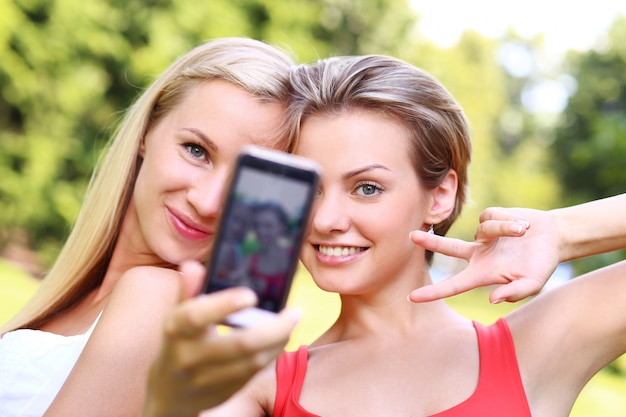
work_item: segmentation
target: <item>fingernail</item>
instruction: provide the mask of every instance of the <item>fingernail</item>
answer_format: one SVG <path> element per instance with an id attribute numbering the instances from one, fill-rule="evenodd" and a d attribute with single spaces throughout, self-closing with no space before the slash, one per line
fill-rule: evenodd
<path id="1" fill-rule="evenodd" d="M 520 234 L 525 230 L 529 228 L 529 222 L 527 221 L 521 221 L 517 222 L 513 225 L 511 225 L 511 231 L 515 233 L 516 234 Z"/>
<path id="2" fill-rule="evenodd" d="M 491 304 L 499 304 L 503 302 L 505 300 L 501 299 L 497 299 L 493 301 L 492 300 Z"/>

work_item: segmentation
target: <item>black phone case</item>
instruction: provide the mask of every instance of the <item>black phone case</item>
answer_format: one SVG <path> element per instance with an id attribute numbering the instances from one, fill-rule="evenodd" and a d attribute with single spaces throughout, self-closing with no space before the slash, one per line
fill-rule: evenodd
<path id="1" fill-rule="evenodd" d="M 298 256 L 308 222 L 314 197 L 317 190 L 320 172 L 319 167 L 312 161 L 286 153 L 257 147 L 247 147 L 239 156 L 225 196 L 224 209 L 211 254 L 207 264 L 207 274 L 203 292 L 208 293 L 242 285 L 250 287 L 256 292 L 259 299 L 258 309 L 273 313 L 280 311 L 285 306 L 298 263 Z M 262 271 L 264 265 L 271 272 Z"/>

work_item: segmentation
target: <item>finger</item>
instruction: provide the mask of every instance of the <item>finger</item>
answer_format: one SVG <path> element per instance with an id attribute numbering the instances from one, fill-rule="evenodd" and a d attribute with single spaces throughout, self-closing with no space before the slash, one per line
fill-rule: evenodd
<path id="1" fill-rule="evenodd" d="M 483 284 L 478 283 L 474 280 L 472 280 L 465 276 L 463 271 L 458 274 L 437 283 L 432 284 L 413 290 L 408 297 L 409 301 L 417 303 L 437 300 L 457 295 L 478 287 L 483 286 Z"/>
<path id="2" fill-rule="evenodd" d="M 504 220 L 486 220 L 481 222 L 477 228 L 475 235 L 475 240 L 478 241 L 487 240 L 499 237 L 515 237 L 524 235 L 528 227 L 528 222 L 518 220 L 514 221 Z"/>
<path id="3" fill-rule="evenodd" d="M 269 361 L 284 348 L 298 320 L 293 312 L 285 311 L 266 323 L 253 327 L 236 329 L 221 335 L 207 335 L 203 333 L 187 333 L 185 343 L 176 340 L 168 345 L 173 347 L 177 345 L 178 367 L 190 371 L 202 364 L 206 366 L 221 366 L 224 362 L 234 361 L 240 361 L 248 357 L 256 355 L 263 355 L 263 351 L 274 350 L 275 354 L 265 354 Z"/>
<path id="4" fill-rule="evenodd" d="M 472 249 L 472 243 L 457 239 L 444 237 L 418 230 L 410 232 L 410 239 L 416 244 L 428 250 L 450 256 L 464 259 L 468 259 L 470 257 Z"/>
<path id="5" fill-rule="evenodd" d="M 205 295 L 201 295 L 184 301 L 172 310 L 165 322 L 165 330 L 166 334 L 171 336 L 194 337 L 205 333 L 207 326 L 219 323 L 223 321 L 227 315 L 248 307 L 252 307 L 256 304 L 257 300 L 256 294 L 248 288 L 238 287 Z"/>
<path id="6" fill-rule="evenodd" d="M 219 340 L 213 339 L 209 342 L 214 348 L 205 351 L 208 356 L 196 363 L 202 363 L 201 367 L 195 366 L 193 370 L 198 382 L 209 375 L 220 380 L 226 380 L 230 377 L 239 378 L 252 375 L 269 364 L 283 351 L 298 321 L 298 317 L 288 310 L 276 316 L 274 320 L 259 326 L 236 330 L 229 334 L 218 338 Z"/>
<path id="7" fill-rule="evenodd" d="M 188 339 L 186 344 L 178 343 L 177 362 L 178 369 L 182 370 L 193 380 L 197 383 L 205 376 L 210 374 L 217 376 L 218 370 L 226 368 L 228 364 L 239 369 L 240 373 L 246 374 L 254 373 L 265 366 L 283 351 L 297 322 L 297 318 L 287 312 L 278 316 L 269 323 L 259 326 L 234 330 L 224 335 L 205 338 Z"/>
<path id="8" fill-rule="evenodd" d="M 542 288 L 542 284 L 536 281 L 529 279 L 520 279 L 498 287 L 491 292 L 489 299 L 490 303 L 495 304 L 503 302 L 516 302 L 537 294 Z"/>
<path id="9" fill-rule="evenodd" d="M 253 331 L 256 331 L 260 335 L 268 336 L 287 335 L 291 333 L 299 322 L 301 317 L 301 310 L 297 308 L 287 307 L 278 313 L 275 321 L 262 325 L 256 327 Z"/>
<path id="10" fill-rule="evenodd" d="M 200 263 L 192 260 L 182 262 L 179 266 L 179 271 L 181 274 L 181 298 L 182 300 L 190 298 L 198 294 L 202 287 L 207 269 Z"/>
<path id="11" fill-rule="evenodd" d="M 528 220 L 514 212 L 514 209 L 507 209 L 500 207 L 489 207 L 481 212 L 479 219 L 481 223 L 486 221 L 493 220 L 515 222 L 519 222 L 523 224 L 528 224 Z"/>
<path id="12" fill-rule="evenodd" d="M 210 408 L 223 402 L 243 386 L 261 370 L 265 368 L 283 352 L 288 336 L 281 338 L 280 343 L 272 345 L 268 348 L 250 353 L 246 355 L 212 362 L 205 362 L 190 369 L 187 375 L 195 388 L 193 391 L 202 409 Z"/>
<path id="13" fill-rule="evenodd" d="M 257 352 L 273 348 L 281 348 L 285 345 L 300 319 L 300 311 L 292 308 L 287 308 L 283 310 L 272 319 L 262 324 L 252 327 L 237 330 L 231 333 L 237 340 L 238 347 L 248 352 Z"/>

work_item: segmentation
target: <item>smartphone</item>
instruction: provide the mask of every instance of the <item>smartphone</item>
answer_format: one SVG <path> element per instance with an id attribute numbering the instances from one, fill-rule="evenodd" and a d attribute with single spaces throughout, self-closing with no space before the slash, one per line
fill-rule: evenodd
<path id="1" fill-rule="evenodd" d="M 262 322 L 278 313 L 285 305 L 298 263 L 299 253 L 308 223 L 320 176 L 320 167 L 314 161 L 283 152 L 249 145 L 238 156 L 225 196 L 224 207 L 211 253 L 207 265 L 207 272 L 203 292 L 209 293 L 236 286 L 247 286 L 256 292 L 259 302 L 255 308 L 246 309 L 228 316 L 224 324 L 234 327 L 248 327 Z"/>

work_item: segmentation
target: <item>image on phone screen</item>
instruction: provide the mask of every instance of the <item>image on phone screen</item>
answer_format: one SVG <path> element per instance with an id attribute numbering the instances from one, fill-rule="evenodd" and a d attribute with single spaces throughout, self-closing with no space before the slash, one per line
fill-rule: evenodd
<path id="1" fill-rule="evenodd" d="M 247 286 L 255 291 L 259 300 L 258 308 L 276 313 L 284 307 L 298 261 L 298 253 L 310 210 L 316 185 L 317 173 L 244 156 L 240 161 L 232 179 L 225 209 L 210 263 L 205 292 L 211 292 L 235 286 Z"/>

